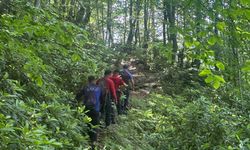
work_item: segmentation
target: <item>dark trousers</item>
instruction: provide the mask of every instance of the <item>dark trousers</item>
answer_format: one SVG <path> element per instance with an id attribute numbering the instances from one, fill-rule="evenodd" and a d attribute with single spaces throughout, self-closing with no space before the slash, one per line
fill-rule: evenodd
<path id="1" fill-rule="evenodd" d="M 95 126 L 98 125 L 99 125 L 100 119 L 99 120 L 100 116 L 99 118 L 99 112 L 98 112 L 92 108 L 87 108 L 89 111 L 85 114 L 92 119 L 90 123 Z M 88 125 L 89 127 L 90 128 L 88 133 L 90 138 L 91 142 L 93 142 L 97 141 L 97 135 L 98 129 L 96 128 L 91 128 L 91 125 L 90 124 Z"/>
<path id="2" fill-rule="evenodd" d="M 112 123 L 115 123 L 115 110 L 113 106 L 112 105 L 112 100 L 113 99 L 110 98 L 106 99 L 105 108 L 105 113 L 104 111 L 105 115 L 105 122 L 106 126 L 108 126 Z"/>
<path id="3" fill-rule="evenodd" d="M 122 108 L 124 111 L 128 110 L 129 101 L 130 95 L 130 90 L 128 89 L 127 88 L 124 92 L 125 97 L 126 97 L 123 105 Z"/>
<path id="4" fill-rule="evenodd" d="M 121 99 L 122 92 L 120 91 L 118 91 L 116 92 L 118 100 L 117 106 L 117 110 L 118 114 L 121 114 L 122 112 L 123 101 Z"/>

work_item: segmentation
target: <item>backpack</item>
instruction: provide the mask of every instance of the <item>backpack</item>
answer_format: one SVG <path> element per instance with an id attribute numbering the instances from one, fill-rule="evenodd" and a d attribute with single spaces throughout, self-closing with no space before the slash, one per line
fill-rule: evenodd
<path id="1" fill-rule="evenodd" d="M 127 84 L 129 84 L 130 77 L 127 71 L 126 70 L 122 70 L 124 71 L 121 71 L 121 76 L 123 81 Z"/>
<path id="2" fill-rule="evenodd" d="M 109 90 L 107 86 L 107 82 L 105 78 L 101 78 L 103 79 L 100 79 L 98 84 L 101 90 L 102 96 L 103 99 L 104 97 L 104 100 L 109 93 Z"/>
<path id="3" fill-rule="evenodd" d="M 99 87 L 96 86 L 90 85 L 86 87 L 85 90 L 85 96 L 84 103 L 86 107 L 90 108 L 94 108 L 96 104 L 96 94 L 95 96 L 96 92 L 95 94 L 97 88 Z"/>

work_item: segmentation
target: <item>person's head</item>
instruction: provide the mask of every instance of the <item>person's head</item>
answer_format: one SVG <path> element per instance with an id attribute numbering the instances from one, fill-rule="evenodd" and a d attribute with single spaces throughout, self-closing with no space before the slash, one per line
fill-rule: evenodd
<path id="1" fill-rule="evenodd" d="M 105 77 L 110 76 L 112 76 L 112 71 L 110 70 L 105 70 L 104 75 Z"/>
<path id="2" fill-rule="evenodd" d="M 123 64 L 123 69 L 128 69 L 128 65 L 126 63 L 124 66 Z"/>
<path id="3" fill-rule="evenodd" d="M 95 77 L 91 75 L 91 76 L 88 77 L 88 82 L 91 83 L 95 83 Z"/>
<path id="4" fill-rule="evenodd" d="M 121 72 L 117 69 L 115 69 L 113 72 L 114 75 L 117 75 Z"/>

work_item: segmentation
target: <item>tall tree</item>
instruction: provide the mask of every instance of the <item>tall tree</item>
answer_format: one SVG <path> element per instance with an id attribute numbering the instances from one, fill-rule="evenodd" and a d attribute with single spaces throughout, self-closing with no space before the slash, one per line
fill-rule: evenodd
<path id="1" fill-rule="evenodd" d="M 152 41 L 155 41 L 156 35 L 155 19 L 155 10 L 156 4 L 155 0 L 151 0 L 150 2 L 151 12 L 151 32 L 152 30 L 151 35 L 152 35 L 151 38 L 152 36 Z"/>
<path id="2" fill-rule="evenodd" d="M 125 3 L 124 6 L 124 27 L 123 38 L 123 42 L 125 45 L 126 41 L 127 27 L 127 18 L 128 14 L 126 13 L 128 13 L 127 8 L 127 1 L 123 2 Z"/>
<path id="3" fill-rule="evenodd" d="M 141 6 L 140 7 L 141 3 L 140 5 L 140 0 L 136 0 L 136 24 L 135 39 L 135 44 L 136 46 L 137 42 L 140 47 L 141 45 L 140 30 L 140 18 L 139 20 L 140 16 Z"/>
<path id="4" fill-rule="evenodd" d="M 166 30 L 167 16 L 167 0 L 163 0 L 163 22 L 162 20 L 163 27 L 162 25 L 163 31 L 162 33 L 163 37 L 163 44 L 166 45 L 166 39 L 167 41 L 166 34 Z"/>
<path id="5" fill-rule="evenodd" d="M 39 8 L 41 5 L 41 1 L 39 0 L 35 0 L 34 5 L 35 7 Z"/>
<path id="6" fill-rule="evenodd" d="M 69 11 L 68 18 L 70 21 L 74 21 L 75 15 L 75 10 L 74 12 L 75 8 L 75 0 L 71 0 L 70 3 L 70 7 Z"/>
<path id="7" fill-rule="evenodd" d="M 129 31 L 127 40 L 127 44 L 130 45 L 131 45 L 134 37 L 134 32 L 135 20 L 133 16 L 133 0 L 128 1 L 130 2 L 129 5 Z"/>
<path id="8" fill-rule="evenodd" d="M 149 35 L 148 26 L 148 0 L 144 0 L 144 40 L 143 43 L 144 41 L 143 46 L 145 48 L 149 47 L 148 46 Z"/>
<path id="9" fill-rule="evenodd" d="M 169 36 L 172 46 L 172 61 L 175 62 L 176 58 L 177 51 L 178 49 L 177 40 L 176 27 L 175 23 L 176 19 L 175 12 L 176 14 L 176 7 L 173 1 L 174 0 L 167 0 L 166 6 L 167 8 L 167 15 L 169 22 L 170 25 L 169 26 L 170 38 Z"/>
<path id="10" fill-rule="evenodd" d="M 112 0 L 107 0 L 108 5 L 107 10 L 107 31 L 106 35 L 108 39 L 107 39 L 109 47 L 110 46 L 113 44 L 112 26 L 112 17 L 111 19 L 112 15 L 111 17 L 112 11 Z"/>

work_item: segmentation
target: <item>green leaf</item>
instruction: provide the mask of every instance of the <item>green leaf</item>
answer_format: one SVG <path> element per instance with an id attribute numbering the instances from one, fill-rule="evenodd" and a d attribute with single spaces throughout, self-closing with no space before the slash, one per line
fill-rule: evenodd
<path id="1" fill-rule="evenodd" d="M 241 4 L 246 5 L 250 5 L 250 1 L 248 0 L 240 0 Z"/>
<path id="2" fill-rule="evenodd" d="M 37 77 L 35 81 L 36 81 L 36 84 L 40 87 L 42 87 L 43 83 L 42 77 L 40 76 L 38 77 Z"/>
<path id="3" fill-rule="evenodd" d="M 220 70 L 225 70 L 225 67 L 223 63 L 221 62 L 217 62 L 216 65 Z"/>
<path id="4" fill-rule="evenodd" d="M 218 22 L 216 26 L 218 29 L 218 30 L 223 31 L 224 31 L 226 26 L 225 22 Z"/>
<path id="5" fill-rule="evenodd" d="M 244 72 L 249 72 L 250 70 L 250 60 L 247 60 L 241 70 Z"/>
<path id="6" fill-rule="evenodd" d="M 217 39 L 217 37 L 215 36 L 213 36 L 209 38 L 207 42 L 208 42 L 209 45 L 214 45 L 216 43 Z"/>
<path id="7" fill-rule="evenodd" d="M 205 79 L 206 84 L 207 83 L 211 83 L 214 79 L 215 78 L 211 75 L 209 76 Z"/>
<path id="8" fill-rule="evenodd" d="M 208 50 L 210 51 L 206 51 L 207 55 L 210 56 L 214 56 L 215 55 L 213 50 Z"/>
<path id="9" fill-rule="evenodd" d="M 211 70 L 206 69 L 202 70 L 199 74 L 199 76 L 204 76 L 212 74 Z"/>
<path id="10" fill-rule="evenodd" d="M 223 77 L 221 76 L 216 75 L 214 76 L 217 82 L 218 81 L 224 83 L 225 83 L 225 81 Z"/>
<path id="11" fill-rule="evenodd" d="M 73 54 L 71 58 L 73 62 L 76 62 L 82 59 L 81 58 L 78 54 Z"/>
<path id="12" fill-rule="evenodd" d="M 192 45 L 192 43 L 188 41 L 187 40 L 184 44 L 186 48 L 190 48 Z"/>
<path id="13" fill-rule="evenodd" d="M 200 42 L 198 41 L 194 41 L 194 44 L 196 47 L 200 45 Z"/>
<path id="14" fill-rule="evenodd" d="M 243 72 L 250 72 L 250 66 L 246 66 L 241 69 Z"/>
<path id="15" fill-rule="evenodd" d="M 214 84 L 213 82 L 213 86 L 216 90 L 217 89 L 220 87 L 221 83 L 220 82 L 215 80 Z"/>

